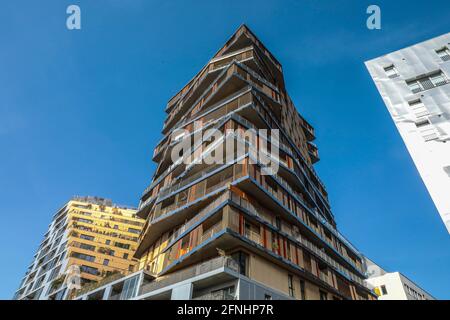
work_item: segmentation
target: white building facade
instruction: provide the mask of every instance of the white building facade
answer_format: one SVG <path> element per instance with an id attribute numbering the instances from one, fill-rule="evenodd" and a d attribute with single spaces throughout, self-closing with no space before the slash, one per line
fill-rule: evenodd
<path id="1" fill-rule="evenodd" d="M 449 233 L 450 233 L 450 48 L 450 32 L 441 36 L 383 56 L 366 62 L 367 67 L 410 154 L 434 202 Z"/>
<path id="2" fill-rule="evenodd" d="M 436 300 L 433 296 L 420 287 L 415 283 L 399 272 L 388 272 L 383 269 L 368 259 L 366 257 L 366 266 L 369 279 L 366 280 L 366 284 L 375 291 L 378 296 L 378 300 Z"/>

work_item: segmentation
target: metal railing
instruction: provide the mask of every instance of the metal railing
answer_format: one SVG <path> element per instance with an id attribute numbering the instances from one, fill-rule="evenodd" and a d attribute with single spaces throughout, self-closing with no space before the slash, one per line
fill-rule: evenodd
<path id="1" fill-rule="evenodd" d="M 299 234 L 291 236 L 297 241 L 320 257 L 336 269 L 341 273 L 345 275 L 349 278 L 361 284 L 363 284 L 362 280 L 333 259 L 327 254 L 311 242 L 304 237 Z M 232 192 L 231 201 L 242 207 L 250 212 L 264 220 L 266 219 L 258 212 L 261 210 L 247 200 Z M 257 236 L 255 242 L 260 243 Z M 254 239 L 249 238 L 250 240 Z"/>

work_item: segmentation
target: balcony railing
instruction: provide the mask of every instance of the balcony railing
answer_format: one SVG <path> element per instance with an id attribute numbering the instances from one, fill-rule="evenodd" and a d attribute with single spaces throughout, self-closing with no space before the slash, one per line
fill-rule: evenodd
<path id="1" fill-rule="evenodd" d="M 352 273 L 337 262 L 311 242 L 304 237 L 299 234 L 291 236 L 297 241 L 320 257 L 340 272 L 345 275 L 349 278 L 361 284 L 363 283 L 361 279 Z M 256 206 L 251 203 L 247 200 L 243 198 L 232 192 L 231 196 L 231 200 L 238 205 L 242 207 L 263 220 L 266 220 L 260 213 L 263 209 Z M 259 235 L 254 233 L 250 235 L 249 239 L 257 243 L 260 243 Z"/>
<path id="2" fill-rule="evenodd" d="M 202 243 L 211 238 L 216 234 L 223 230 L 223 225 L 222 221 L 217 222 L 215 225 L 204 231 L 203 232 L 201 238 L 200 243 Z"/>
<path id="3" fill-rule="evenodd" d="M 154 216 L 152 220 L 158 219 L 158 218 L 162 216 L 178 209 L 186 205 L 191 204 L 194 202 L 203 195 L 199 196 L 194 199 L 190 199 L 190 201 L 178 202 L 159 210 L 158 211 Z M 235 180 L 240 177 L 238 176 L 232 176 L 216 184 L 205 190 L 204 194 L 205 195 L 209 194 L 214 192 L 213 191 L 221 188 L 230 183 L 234 180 Z"/>
<path id="4" fill-rule="evenodd" d="M 168 101 L 167 105 L 166 110 L 168 110 L 176 103 L 183 99 L 187 93 L 196 88 L 201 83 L 208 73 L 213 72 L 223 67 L 228 65 L 234 61 L 243 61 L 252 58 L 254 55 L 254 47 L 250 46 L 239 51 L 211 60 L 205 68 L 193 79 L 180 91 L 173 97 Z"/>
<path id="5" fill-rule="evenodd" d="M 178 233 L 180 234 L 187 230 L 196 223 L 211 212 L 214 208 L 216 208 L 222 203 L 231 198 L 229 192 L 226 192 L 213 201 L 200 211 L 190 220 L 184 225 L 183 225 Z"/>

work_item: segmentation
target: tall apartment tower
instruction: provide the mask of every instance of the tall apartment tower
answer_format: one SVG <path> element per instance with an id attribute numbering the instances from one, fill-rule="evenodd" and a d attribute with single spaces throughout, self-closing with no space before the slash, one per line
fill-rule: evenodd
<path id="1" fill-rule="evenodd" d="M 146 222 L 135 256 L 140 259 L 139 272 L 82 295 L 78 299 L 317 299 L 374 299 L 375 295 L 363 285 L 365 277 L 360 253 L 339 233 L 329 204 L 325 188 L 312 167 L 319 160 L 317 148 L 313 143 L 315 130 L 297 111 L 285 88 L 282 67 L 276 59 L 245 25 L 239 29 L 187 85 L 168 102 L 166 109 L 167 115 L 162 132 L 163 137 L 154 150 L 153 159 L 158 164 L 152 182 L 143 193 L 138 213 Z M 229 154 L 228 145 L 245 147 L 243 153 Z M 263 154 L 271 161 L 267 162 L 254 157 L 255 153 Z M 207 162 L 206 158 L 213 155 L 221 161 Z M 276 164 L 277 170 L 269 171 L 267 163 Z M 189 146 L 180 152 L 177 148 L 184 142 Z M 251 129 L 256 135 L 252 138 L 245 135 Z M 267 129 L 270 133 L 266 136 L 260 129 Z"/>
<path id="2" fill-rule="evenodd" d="M 72 266 L 73 277 L 78 277 L 79 281 L 74 279 L 73 284 L 78 284 L 87 288 L 108 276 L 116 279 L 133 271 L 138 261 L 133 256 L 137 246 L 138 239 L 145 221 L 136 216 L 136 209 L 114 206 L 110 200 L 96 197 L 74 197 L 55 214 L 42 242 L 37 251 L 31 264 L 22 280 L 21 284 L 14 297 L 15 299 L 58 300 L 69 298 L 72 293 L 68 289 L 69 280 L 67 276 L 68 271 Z"/>
<path id="3" fill-rule="evenodd" d="M 411 156 L 434 202 L 449 233 L 450 233 L 450 142 L 450 77 L 450 33 L 441 36 L 383 56 L 366 62 L 366 65 Z"/>

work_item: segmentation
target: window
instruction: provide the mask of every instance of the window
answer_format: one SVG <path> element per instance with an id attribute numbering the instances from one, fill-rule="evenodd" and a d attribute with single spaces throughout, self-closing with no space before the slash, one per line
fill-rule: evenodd
<path id="1" fill-rule="evenodd" d="M 392 63 L 392 65 L 385 67 L 384 70 L 389 78 L 395 78 L 399 76 L 399 75 L 394 65 Z"/>
<path id="2" fill-rule="evenodd" d="M 320 279 L 321 279 L 326 282 L 328 282 L 328 268 L 326 264 L 319 262 L 316 264 L 318 265 L 319 275 Z"/>
<path id="3" fill-rule="evenodd" d="M 265 294 L 264 296 L 264 300 L 272 300 L 272 296 L 268 294 Z"/>
<path id="4" fill-rule="evenodd" d="M 235 297 L 235 286 L 233 285 L 234 286 L 229 286 L 224 288 L 211 291 L 211 293 L 213 296 L 219 294 L 225 296 L 226 301 L 228 299 L 229 299 L 233 300 Z"/>
<path id="5" fill-rule="evenodd" d="M 128 253 L 124 253 L 123 255 L 123 259 L 128 259 L 128 255 L 129 257 Z"/>
<path id="6" fill-rule="evenodd" d="M 327 293 L 321 290 L 319 291 L 320 295 L 320 300 L 328 300 L 328 298 Z"/>
<path id="7" fill-rule="evenodd" d="M 300 299 L 302 300 L 306 300 L 306 293 L 305 286 L 305 282 L 304 280 L 300 280 Z"/>
<path id="8" fill-rule="evenodd" d="M 380 289 L 381 288 L 382 295 L 386 295 L 387 294 L 387 290 L 385 285 L 381 285 Z"/>
<path id="9" fill-rule="evenodd" d="M 250 237 L 251 231 L 251 226 L 249 222 L 248 224 L 247 220 L 244 224 L 244 232 L 247 237 Z"/>
<path id="10" fill-rule="evenodd" d="M 83 234 L 80 234 L 80 238 L 83 239 L 93 241 L 94 239 L 94 237 L 92 236 L 87 235 Z"/>
<path id="11" fill-rule="evenodd" d="M 288 275 L 288 282 L 289 294 L 291 297 L 295 297 L 294 287 L 293 282 L 293 277 L 292 275 Z"/>
<path id="12" fill-rule="evenodd" d="M 426 90 L 434 88 L 438 86 L 444 85 L 448 83 L 449 82 L 447 78 L 444 73 L 440 70 L 439 70 L 435 72 L 427 75 L 422 76 L 413 80 L 406 81 L 406 82 L 410 89 L 413 93 L 417 93 Z"/>
<path id="13" fill-rule="evenodd" d="M 108 266 L 110 261 L 109 259 L 104 259 L 103 261 L 103 265 Z"/>
<path id="14" fill-rule="evenodd" d="M 448 47 L 444 47 L 442 48 L 436 51 L 436 52 L 440 58 L 444 61 L 450 61 L 450 51 Z"/>
<path id="15" fill-rule="evenodd" d="M 107 245 L 109 245 L 111 241 L 110 240 L 106 240 L 105 243 Z"/>

